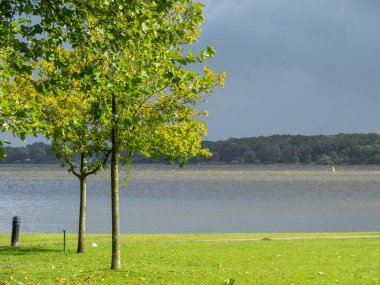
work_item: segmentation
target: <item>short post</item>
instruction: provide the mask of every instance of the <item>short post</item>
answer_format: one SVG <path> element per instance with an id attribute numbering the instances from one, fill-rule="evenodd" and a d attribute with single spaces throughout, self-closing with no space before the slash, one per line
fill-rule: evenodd
<path id="1" fill-rule="evenodd" d="M 16 217 L 13 217 L 12 232 L 11 242 L 11 246 L 18 246 L 19 235 L 20 223 L 20 218 L 18 216 L 14 216 Z"/>
<path id="2" fill-rule="evenodd" d="M 64 240 L 64 245 L 63 243 L 64 247 L 64 253 L 66 253 L 66 230 L 63 230 Z"/>

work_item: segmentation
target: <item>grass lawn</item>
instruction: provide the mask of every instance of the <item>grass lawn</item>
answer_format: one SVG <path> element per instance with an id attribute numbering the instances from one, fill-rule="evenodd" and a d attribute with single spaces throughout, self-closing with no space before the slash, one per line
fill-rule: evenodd
<path id="1" fill-rule="evenodd" d="M 122 270 L 116 272 L 109 269 L 111 258 L 111 235 L 87 235 L 87 254 L 76 254 L 76 234 L 67 234 L 67 252 L 63 253 L 63 234 L 20 234 L 20 247 L 3 246 L 10 243 L 10 235 L 0 233 L 0 263 L 0 285 L 11 284 L 186 284 L 342 284 L 380 284 L 380 238 L 297 239 L 279 240 L 273 238 L 294 236 L 321 237 L 334 234 L 243 234 L 187 235 L 122 235 Z M 339 233 L 338 236 L 379 235 L 380 233 Z M 261 240 L 231 240 L 230 239 L 259 238 Z M 96 243 L 96 248 L 91 244 Z"/>

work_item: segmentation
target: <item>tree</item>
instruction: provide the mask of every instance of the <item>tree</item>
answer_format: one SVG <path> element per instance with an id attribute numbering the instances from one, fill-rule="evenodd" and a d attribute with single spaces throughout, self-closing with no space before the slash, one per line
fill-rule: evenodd
<path id="1" fill-rule="evenodd" d="M 45 81 L 49 79 L 45 74 L 52 66 L 48 63 L 42 60 L 39 64 L 39 75 L 37 80 L 31 78 L 26 75 L 14 76 L 8 86 L 9 94 L 12 94 L 12 98 L 16 98 L 20 101 L 27 101 L 33 100 L 38 102 L 38 108 L 41 112 L 35 112 L 32 121 L 39 126 L 39 132 L 43 133 L 47 138 L 52 138 L 52 149 L 58 158 L 63 159 L 62 166 L 68 166 L 68 170 L 76 176 L 80 182 L 80 200 L 79 215 L 78 246 L 77 253 L 85 252 L 86 201 L 86 180 L 89 175 L 95 174 L 102 169 L 105 164 L 110 153 L 105 141 L 98 130 L 94 120 L 93 121 L 89 111 L 91 107 L 91 97 L 77 91 L 74 83 L 70 92 L 47 92 L 40 93 L 34 88 L 46 83 Z M 36 145 L 30 145 L 28 149 L 35 147 L 35 151 L 31 152 L 29 156 L 34 162 L 38 162 L 42 157 L 44 151 Z M 24 110 L 26 113 L 26 117 L 30 116 L 29 110 Z M 78 156 L 79 158 L 79 165 L 74 164 Z M 94 161 L 87 161 L 88 157 L 94 158 Z M 21 102 L 17 102 L 14 106 L 22 105 Z M 59 52 L 65 52 L 61 48 Z"/>
<path id="2" fill-rule="evenodd" d="M 111 152 L 106 140 L 107 134 L 100 129 L 97 124 L 97 120 L 91 113 L 92 104 L 94 99 L 88 93 L 79 91 L 79 86 L 80 82 L 73 80 L 71 82 L 70 91 L 64 91 L 56 90 L 53 92 L 47 88 L 44 89 L 43 86 L 50 83 L 51 77 L 49 72 L 55 68 L 50 63 L 42 59 L 38 66 L 39 73 L 37 79 L 30 78 L 28 79 L 15 77 L 13 82 L 25 81 L 24 86 L 30 87 L 13 92 L 20 97 L 28 97 L 28 94 L 36 85 L 43 93 L 32 90 L 39 103 L 39 107 L 42 111 L 34 119 L 40 126 L 40 131 L 48 138 L 52 138 L 52 149 L 58 158 L 63 160 L 62 166 L 67 166 L 69 172 L 76 176 L 79 180 L 80 184 L 80 196 L 78 238 L 78 243 L 77 252 L 81 253 L 85 252 L 86 207 L 87 179 L 89 175 L 96 174 L 106 166 L 106 162 Z M 57 56 L 68 61 L 78 59 L 74 56 L 76 51 L 69 51 L 58 47 L 55 51 Z M 83 62 L 71 62 L 65 70 L 67 76 L 71 76 Z M 34 161 L 38 161 L 37 155 L 41 148 L 37 148 L 29 157 Z M 60 77 L 59 73 L 56 73 L 54 78 L 58 81 Z M 79 160 L 79 164 L 75 162 Z"/>
<path id="3" fill-rule="evenodd" d="M 218 84 L 222 84 L 224 75 L 218 76 L 205 65 L 203 74 L 184 68 L 190 64 L 198 62 L 203 62 L 215 53 L 212 49 L 208 48 L 197 57 L 190 52 L 185 57 L 182 45 L 189 44 L 195 41 L 199 32 L 198 27 L 202 21 L 200 4 L 187 1 L 163 1 L 162 6 L 155 3 L 142 2 L 126 7 L 126 14 L 130 16 L 125 31 L 132 31 L 131 37 L 133 42 L 129 41 L 126 46 L 124 41 L 118 47 L 122 46 L 126 49 L 113 51 L 114 39 L 119 36 L 113 30 L 108 30 L 107 36 L 110 41 L 107 49 L 109 57 L 102 59 L 103 63 L 107 62 L 109 73 L 102 77 L 107 79 L 106 89 L 102 84 L 103 93 L 108 94 L 109 103 L 102 106 L 102 113 L 108 111 L 112 119 L 111 130 L 112 157 L 111 164 L 112 214 L 113 219 L 112 226 L 113 246 L 112 269 L 120 269 L 120 243 L 118 169 L 121 151 L 125 151 L 128 155 L 123 159 L 128 162 L 136 150 L 148 157 L 164 157 L 170 162 L 178 160 L 181 165 L 192 156 L 208 155 L 207 150 L 202 150 L 200 142 L 202 137 L 206 134 L 204 123 L 197 118 L 205 114 L 197 111 L 195 106 L 204 99 L 202 94 L 210 94 L 213 87 Z M 113 6 L 105 8 L 116 11 L 117 7 Z"/>
<path id="4" fill-rule="evenodd" d="M 105 168 L 107 160 L 111 152 L 107 139 L 109 136 L 109 132 L 102 130 L 109 119 L 102 118 L 102 114 L 97 113 L 94 115 L 91 111 L 96 103 L 96 99 L 92 95 L 91 90 L 81 90 L 81 80 L 75 80 L 75 73 L 83 67 L 84 61 L 78 61 L 77 53 L 83 51 L 79 48 L 73 51 L 65 50 L 59 47 L 54 51 L 55 55 L 66 63 L 65 73 L 65 77 L 72 77 L 70 86 L 64 86 L 70 91 L 62 90 L 53 90 L 43 87 L 50 83 L 54 75 L 54 80 L 59 81 L 61 77 L 60 72 L 52 75 L 50 71 L 55 70 L 53 63 L 42 61 L 40 67 L 39 79 L 36 84 L 40 89 L 45 91 L 39 96 L 41 106 L 43 110 L 42 115 L 38 119 L 45 124 L 44 135 L 52 138 L 52 149 L 58 158 L 63 159 L 63 166 L 67 166 L 69 171 L 79 179 L 80 185 L 80 202 L 79 213 L 78 242 L 77 253 L 85 253 L 86 214 L 87 178 L 90 175 L 94 175 Z M 100 120 L 104 125 L 99 125 Z M 79 159 L 79 163 L 74 162 Z"/>
<path id="5" fill-rule="evenodd" d="M 216 74 L 206 65 L 206 61 L 216 53 L 210 46 L 196 55 L 189 50 L 189 45 L 198 40 L 200 32 L 199 25 L 203 22 L 202 11 L 203 5 L 189 0 L 172 0 L 150 1 L 145 0 L 125 1 L 42 1 L 24 2 L 10 0 L 25 13 L 35 13 L 41 17 L 41 21 L 36 25 L 48 35 L 42 42 L 34 33 L 35 25 L 29 35 L 20 28 L 20 32 L 34 38 L 26 54 L 22 54 L 21 59 L 35 60 L 42 58 L 52 65 L 44 71 L 44 82 L 35 86 L 41 94 L 49 93 L 70 92 L 73 81 L 78 83 L 78 92 L 82 92 L 91 97 L 90 117 L 95 119 L 97 130 L 109 135 L 107 141 L 111 149 L 112 241 L 112 269 L 120 269 L 120 240 L 118 168 L 120 161 L 129 162 L 136 151 L 147 157 L 161 158 L 184 165 L 191 156 L 206 156 L 210 153 L 201 147 L 201 139 L 206 133 L 205 123 L 202 118 L 207 112 L 197 110 L 197 105 L 203 102 L 215 86 L 223 84 L 225 73 Z M 70 53 L 61 53 L 65 45 L 67 51 L 73 50 L 76 62 L 84 63 L 77 66 L 75 73 L 71 72 L 73 62 Z M 17 46 L 17 37 L 12 37 L 13 46 Z M 196 69 L 197 64 L 204 67 L 200 70 Z"/>
<path id="6" fill-rule="evenodd" d="M 220 154 L 221 154 L 221 158 L 223 161 L 230 162 L 237 160 L 242 156 L 246 154 L 249 150 L 248 146 L 246 144 L 242 143 L 240 144 L 236 142 L 231 142 L 233 143 L 226 144 L 222 150 Z"/>
<path id="7" fill-rule="evenodd" d="M 256 153 L 256 155 L 260 160 L 262 162 L 267 162 L 276 163 L 280 161 L 281 157 L 281 152 L 279 147 L 277 143 L 268 143 L 270 144 L 261 145 L 258 149 Z"/>
<path id="8" fill-rule="evenodd" d="M 283 162 L 288 163 L 295 163 L 299 162 L 299 159 L 297 151 L 297 147 L 293 145 L 287 145 L 283 148 L 282 153 L 282 158 Z"/>

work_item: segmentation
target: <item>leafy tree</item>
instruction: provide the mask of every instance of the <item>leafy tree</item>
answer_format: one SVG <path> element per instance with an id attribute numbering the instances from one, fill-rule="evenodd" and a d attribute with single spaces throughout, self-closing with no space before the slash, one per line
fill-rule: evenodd
<path id="1" fill-rule="evenodd" d="M 272 162 L 276 163 L 280 161 L 281 157 L 281 151 L 277 143 L 271 143 L 269 144 L 261 145 L 258 149 L 256 153 L 257 158 L 260 159 L 261 162 Z"/>
<path id="2" fill-rule="evenodd" d="M 118 32 L 110 28 L 108 21 L 101 29 L 107 31 L 105 35 L 95 35 L 94 40 L 101 53 L 105 49 L 109 53 L 100 61 L 109 68 L 101 73 L 106 82 L 100 82 L 99 86 L 102 94 L 107 94 L 106 99 L 99 102 L 100 113 L 107 113 L 111 119 L 111 140 L 112 154 L 111 165 L 113 258 L 111 268 L 120 269 L 120 239 L 118 183 L 118 167 L 122 151 L 127 152 L 123 162 L 129 162 L 135 151 L 139 152 L 148 157 L 158 158 L 163 157 L 170 162 L 178 161 L 182 165 L 193 156 L 209 155 L 207 151 L 201 148 L 201 139 L 206 133 L 204 122 L 197 119 L 206 113 L 197 110 L 196 105 L 204 101 L 204 95 L 211 94 L 213 86 L 222 85 L 224 74 L 219 76 L 205 65 L 205 60 L 213 56 L 214 51 L 209 47 L 198 55 L 189 52 L 186 56 L 182 46 L 190 44 L 196 40 L 199 33 L 198 27 L 202 21 L 202 4 L 186 1 L 162 1 L 160 5 L 154 2 L 140 2 L 124 6 L 124 14 L 129 16 L 123 29 L 130 41 L 120 40 Z M 196 72 L 185 67 L 198 62 L 204 64 L 203 72 Z M 116 16 L 120 7 L 111 4 L 100 8 L 114 11 Z M 91 74 L 96 75 L 98 71 L 94 68 Z M 104 24 L 96 22 L 97 27 Z M 102 44 L 98 45 L 98 37 Z M 109 39 L 104 42 L 104 36 Z M 114 49 L 115 44 L 118 49 Z"/>
<path id="3" fill-rule="evenodd" d="M 100 132 L 90 111 L 93 98 L 87 94 L 82 92 L 78 92 L 77 82 L 73 81 L 69 92 L 60 91 L 54 92 L 47 90 L 40 94 L 35 88 L 35 86 L 39 87 L 44 85 L 49 78 L 49 71 L 53 70 L 52 65 L 43 60 L 38 64 L 39 74 L 38 79 L 34 83 L 34 78 L 29 78 L 25 75 L 21 76 L 14 76 L 9 89 L 16 98 L 32 99 L 30 94 L 33 94 L 33 99 L 38 102 L 38 108 L 42 111 L 34 114 L 33 120 L 38 123 L 41 132 L 47 137 L 52 139 L 52 149 L 55 153 L 57 157 L 63 161 L 62 166 L 67 166 L 69 171 L 75 175 L 80 181 L 80 200 L 79 215 L 78 246 L 77 253 L 85 252 L 86 201 L 86 181 L 88 176 L 96 173 L 103 168 L 110 153 L 110 150 L 104 137 L 104 133 Z M 29 154 L 28 158 L 37 163 L 43 159 L 47 152 L 39 144 L 28 145 Z M 67 56 L 66 60 L 73 58 L 70 51 L 65 51 L 60 48 L 55 52 L 62 58 Z M 68 76 L 74 71 L 76 66 L 73 63 L 66 71 Z M 12 88 L 22 83 L 23 88 Z M 79 165 L 74 163 L 79 157 Z M 55 74 L 55 78 L 59 78 L 59 74 Z M 90 156 L 91 160 L 87 161 Z"/>
<path id="4" fill-rule="evenodd" d="M 76 92 L 86 94 L 91 102 L 90 117 L 101 137 L 98 142 L 103 142 L 103 134 L 108 138 L 107 142 L 112 152 L 111 166 L 112 226 L 112 269 L 120 269 L 120 239 L 118 169 L 120 161 L 129 162 L 136 151 L 147 157 L 158 158 L 162 157 L 171 163 L 176 161 L 183 165 L 190 157 L 209 155 L 209 152 L 201 147 L 201 138 L 207 133 L 202 117 L 207 113 L 197 110 L 197 105 L 202 103 L 216 85 L 223 85 L 225 74 L 216 74 L 206 65 L 206 61 L 216 53 L 210 46 L 196 55 L 186 49 L 197 40 L 200 33 L 199 25 L 203 22 L 202 11 L 203 5 L 189 0 L 172 0 L 150 1 L 145 0 L 125 1 L 41 1 L 23 1 L 9 0 L 4 7 L 7 13 L 6 17 L 15 19 L 15 15 L 32 14 L 40 16 L 40 21 L 35 25 L 27 19 L 2 23 L 8 34 L 7 48 L 15 50 L 16 63 L 13 69 L 23 73 L 32 73 L 29 63 L 43 59 L 50 64 L 50 68 L 44 68 L 42 84 L 33 82 L 38 92 L 42 94 L 70 93 L 74 81 L 77 85 Z M 17 35 L 29 38 L 28 42 L 24 42 L 14 35 L 15 31 Z M 204 66 L 200 71 L 190 69 L 197 64 Z M 79 63 L 72 72 L 74 61 Z M 45 37 L 38 36 L 43 30 Z"/>
<path id="5" fill-rule="evenodd" d="M 226 144 L 223 148 L 221 152 L 222 159 L 225 161 L 230 162 L 237 160 L 242 156 L 248 151 L 248 146 L 243 143 L 239 143 L 233 142 L 232 143 Z"/>
<path id="6" fill-rule="evenodd" d="M 91 175 L 96 174 L 106 166 L 107 159 L 110 154 L 110 149 L 103 134 L 90 114 L 91 104 L 91 98 L 71 91 L 69 94 L 53 96 L 53 103 L 49 102 L 45 109 L 44 120 L 49 126 L 44 135 L 52 137 L 52 149 L 56 154 L 57 157 L 63 160 L 62 166 L 67 166 L 69 171 L 79 179 L 80 185 L 80 199 L 79 216 L 78 243 L 77 252 L 81 253 L 85 252 L 86 205 L 87 187 L 87 177 Z M 75 162 L 79 159 L 79 163 Z"/>
<path id="7" fill-rule="evenodd" d="M 45 136 L 52 138 L 52 149 L 56 154 L 57 157 L 63 160 L 62 166 L 67 166 L 69 171 L 79 179 L 80 185 L 80 199 L 79 216 L 78 243 L 77 252 L 81 253 L 85 252 L 86 213 L 87 177 L 97 173 L 106 167 L 106 163 L 111 151 L 107 140 L 109 133 L 103 129 L 106 123 L 111 122 L 98 113 L 94 116 L 92 112 L 97 99 L 92 96 L 91 90 L 81 90 L 81 80 L 75 80 L 75 73 L 84 66 L 84 61 L 77 61 L 78 57 L 77 54 L 82 52 L 81 48 L 71 51 L 58 47 L 54 52 L 57 57 L 66 63 L 65 74 L 64 76 L 60 73 L 50 74 L 56 70 L 52 62 L 41 61 L 39 79 L 37 86 L 46 91 L 39 96 L 41 106 L 43 110 L 42 114 L 38 119 L 45 124 L 44 132 Z M 50 84 L 52 79 L 58 81 L 62 78 L 71 77 L 70 86 L 64 86 L 70 91 L 62 90 L 55 90 L 53 91 L 48 88 L 43 88 L 46 84 Z M 99 126 L 100 120 L 104 125 Z M 79 159 L 79 164 L 74 162 Z"/>
<path id="8" fill-rule="evenodd" d="M 296 147 L 292 145 L 286 145 L 282 151 L 282 158 L 283 162 L 288 163 L 297 163 L 299 160 L 297 151 L 297 147 Z"/>

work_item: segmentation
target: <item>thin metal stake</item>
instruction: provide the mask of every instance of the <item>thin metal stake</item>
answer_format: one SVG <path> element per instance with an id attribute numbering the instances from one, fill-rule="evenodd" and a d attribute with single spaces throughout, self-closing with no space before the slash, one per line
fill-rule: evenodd
<path id="1" fill-rule="evenodd" d="M 63 230 L 64 238 L 64 253 L 66 253 L 66 230 Z"/>

